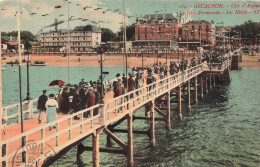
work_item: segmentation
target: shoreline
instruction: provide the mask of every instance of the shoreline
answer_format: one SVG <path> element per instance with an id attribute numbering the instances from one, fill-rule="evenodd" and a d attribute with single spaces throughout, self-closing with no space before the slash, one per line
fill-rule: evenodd
<path id="1" fill-rule="evenodd" d="M 57 55 L 49 56 L 51 55 L 42 56 L 36 55 L 32 55 L 31 58 L 31 62 L 39 61 L 43 61 L 45 62 L 45 66 L 68 66 L 68 57 L 63 57 Z M 69 66 L 73 67 L 76 66 L 82 66 L 99 67 L 100 65 L 98 61 L 96 56 L 92 55 L 93 56 L 71 56 L 69 57 L 70 59 Z M 257 56 L 253 56 L 243 55 L 242 57 L 242 61 L 239 65 L 240 68 L 260 68 L 260 53 L 258 53 Z M 105 61 L 103 62 L 103 66 L 118 66 L 125 67 L 125 58 L 121 55 L 110 55 L 105 57 Z M 133 56 L 129 56 L 127 60 L 128 62 L 128 66 L 129 68 L 138 67 L 142 67 L 142 57 Z M 150 55 L 145 55 L 143 58 L 143 64 L 144 68 L 148 67 L 152 64 L 157 62 L 157 58 Z M 18 60 L 18 56 L 14 56 L 12 57 L 6 57 L 6 60 L 2 60 L 2 65 L 11 65 L 5 63 L 12 61 Z M 164 57 L 162 58 L 158 58 L 158 62 L 166 63 L 166 58 Z M 185 55 L 184 58 L 186 58 L 190 59 L 194 56 L 190 55 Z M 172 56 L 172 59 L 178 59 L 178 56 L 174 55 L 176 56 Z M 21 66 L 26 66 L 26 63 L 21 63 Z M 168 56 L 168 62 L 171 60 Z M 23 61 L 24 57 L 22 57 Z M 40 66 L 38 67 L 42 67 L 44 66 Z"/>

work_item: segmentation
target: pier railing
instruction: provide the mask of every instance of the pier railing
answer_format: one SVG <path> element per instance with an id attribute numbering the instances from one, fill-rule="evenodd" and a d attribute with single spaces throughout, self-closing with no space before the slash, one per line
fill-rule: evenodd
<path id="1" fill-rule="evenodd" d="M 55 145 L 55 152 L 57 152 L 68 145 L 93 132 L 96 128 L 100 127 L 100 115 L 98 111 L 101 105 L 96 105 L 86 109 L 57 120 L 53 122 L 44 124 L 39 127 L 33 129 L 17 135 L 14 137 L 7 140 L 2 141 L 2 154 L 1 161 L 3 161 L 7 167 L 9 166 L 7 162 L 11 162 L 15 156 L 21 157 L 22 152 L 26 158 L 30 154 L 34 154 L 32 152 L 36 150 L 30 147 L 35 146 L 39 146 L 39 148 L 41 155 L 33 160 L 35 161 L 42 160 L 46 157 L 46 152 L 50 152 Z M 20 147 L 15 148 L 12 144 L 17 142 L 21 143 Z M 49 132 L 49 128 L 54 126 L 56 127 L 53 133 Z M 38 141 L 31 141 L 30 139 L 37 136 Z M 45 144 L 48 141 L 49 150 Z M 25 163 L 28 164 L 29 158 L 26 159 Z M 59 126 L 62 124 L 66 124 L 68 126 Z M 27 149 L 29 145 L 30 149 Z M 59 127 L 63 127 L 62 129 Z M 62 147 L 58 146 L 62 145 Z"/>
<path id="2" fill-rule="evenodd" d="M 133 111 L 134 110 L 142 106 L 146 103 L 173 89 L 182 83 L 187 81 L 203 72 L 203 65 L 201 64 L 199 65 L 191 68 L 182 72 L 178 73 L 157 81 L 154 83 L 145 86 L 135 90 L 127 93 L 121 96 L 114 98 L 110 100 L 106 101 L 105 105 L 104 114 L 101 114 L 105 116 L 104 120 L 109 122 L 110 120 L 111 114 L 117 115 L 118 113 L 123 112 L 130 112 L 129 110 Z"/>
<path id="3" fill-rule="evenodd" d="M 105 104 L 99 104 L 94 106 L 57 120 L 53 122 L 42 125 L 8 139 L 2 141 L 2 160 L 5 164 L 5 166 L 10 166 L 9 162 L 12 162 L 14 157 L 22 154 L 27 157 L 33 153 L 34 149 L 28 149 L 28 145 L 39 146 L 40 156 L 34 158 L 34 161 L 43 160 L 46 155 L 46 151 L 50 152 L 52 148 L 56 152 L 58 152 L 67 146 L 94 132 L 98 127 L 105 126 L 116 120 L 117 118 L 111 119 L 111 114 L 115 115 L 119 112 L 126 114 L 142 106 L 151 100 L 171 90 L 181 84 L 203 72 L 203 68 L 202 64 L 184 71 L 157 81 L 156 82 L 145 86 L 105 102 Z M 17 148 L 13 147 L 13 143 L 21 143 L 21 147 L 17 146 Z M 57 128 L 50 132 L 48 128 L 54 126 Z M 25 158 L 25 164 L 28 164 L 30 158 Z M 36 135 L 37 141 L 32 141 L 29 139 L 35 138 Z M 46 145 L 51 147 L 47 149 Z"/>
<path id="4" fill-rule="evenodd" d="M 15 104 L 3 107 L 3 113 L 2 118 L 6 120 L 6 122 L 2 125 L 7 125 L 8 120 L 13 119 L 14 119 L 13 123 L 17 123 L 21 121 L 20 103 L 16 104 Z M 36 103 L 38 99 L 33 99 L 35 100 L 25 101 L 22 103 L 23 113 L 24 119 L 30 119 L 34 117 L 34 114 L 37 109 L 35 106 L 38 106 L 34 103 Z"/>
<path id="5" fill-rule="evenodd" d="M 223 71 L 228 68 L 231 64 L 231 60 L 229 59 L 225 60 L 224 62 L 220 63 L 210 63 L 206 64 L 208 65 L 207 70 L 216 71 Z"/>
<path id="6" fill-rule="evenodd" d="M 2 118 L 6 120 L 3 124 L 5 126 L 10 125 L 15 123 L 19 123 L 21 120 L 20 103 L 16 104 L 15 104 L 3 107 L 3 113 Z M 29 101 L 25 101 L 22 103 L 23 111 L 23 116 L 24 120 L 28 119 L 32 119 L 38 112 L 37 108 L 36 108 L 38 100 L 39 99 L 34 99 Z M 206 68 L 207 70 L 216 71 L 222 71 L 231 65 L 231 60 L 227 59 L 227 60 L 221 63 L 208 63 L 208 68 Z M 115 81 L 118 79 L 112 79 L 114 80 L 106 81 L 104 84 L 104 85 L 107 90 L 110 89 L 110 91 L 113 87 L 112 88 L 113 81 Z M 118 100 L 118 102 L 114 105 L 118 105 L 120 100 Z M 194 68 L 191 68 L 187 70 L 183 73 L 190 70 Z"/>
<path id="7" fill-rule="evenodd" d="M 14 104 L 3 107 L 3 110 L 2 117 L 5 121 L 1 124 L 4 126 L 12 125 L 12 124 L 21 122 L 21 116 L 20 107 L 20 103 L 16 103 L 18 104 Z M 37 113 L 39 112 L 37 108 L 38 99 L 32 99 L 34 100 L 26 101 L 22 102 L 23 116 L 23 120 L 30 119 L 39 114 Z M 117 79 L 115 79 L 108 81 L 104 82 L 104 86 L 106 90 L 110 90 L 114 88 L 112 87 L 113 81 L 117 81 Z M 123 77 L 118 77 L 121 78 Z"/>

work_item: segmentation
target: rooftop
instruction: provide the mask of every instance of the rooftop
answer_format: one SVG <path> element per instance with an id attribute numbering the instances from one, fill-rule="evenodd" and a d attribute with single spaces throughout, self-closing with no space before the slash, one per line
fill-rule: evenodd
<path id="1" fill-rule="evenodd" d="M 17 36 L 2 36 L 1 38 L 6 41 L 11 42 L 16 42 L 17 40 Z"/>
<path id="2" fill-rule="evenodd" d="M 137 19 L 137 21 L 148 23 L 154 22 L 152 23 L 157 24 L 168 22 L 177 23 L 177 19 L 178 20 L 173 14 L 154 14 L 150 15 L 146 15 Z"/>
<path id="3" fill-rule="evenodd" d="M 97 26 L 93 25 L 87 25 L 85 26 L 77 26 L 72 30 L 70 31 L 73 32 L 101 32 L 99 28 Z M 42 34 L 46 34 L 55 32 L 64 33 L 68 33 L 68 30 L 66 29 L 60 29 L 57 31 L 53 30 L 51 31 L 40 33 Z"/>
<path id="4" fill-rule="evenodd" d="M 186 25 L 189 24 L 213 24 L 209 22 L 204 20 L 194 20 L 192 21 L 188 21 L 190 22 L 186 23 Z"/>

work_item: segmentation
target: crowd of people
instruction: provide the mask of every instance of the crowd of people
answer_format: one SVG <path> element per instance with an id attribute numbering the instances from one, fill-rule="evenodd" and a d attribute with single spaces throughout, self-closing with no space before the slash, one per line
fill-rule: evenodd
<path id="1" fill-rule="evenodd" d="M 52 122 L 56 120 L 56 111 L 57 113 L 68 114 L 72 114 L 85 109 L 93 106 L 99 103 L 100 103 L 101 98 L 100 94 L 102 89 L 100 78 L 97 82 L 84 82 L 83 78 L 79 84 L 71 85 L 69 84 L 60 86 L 60 89 L 58 95 L 50 94 L 48 98 L 46 94 L 47 90 L 43 90 L 43 94 L 39 97 L 37 109 L 39 110 L 39 113 L 38 122 L 41 123 L 43 119 L 44 122 Z M 83 116 L 86 118 L 89 117 L 90 113 L 89 112 L 85 112 Z M 96 115 L 98 113 L 98 109 L 94 109 L 93 115 Z M 106 92 L 103 86 L 103 94 L 107 93 Z M 73 119 L 79 119 L 76 115 Z M 50 108 L 54 106 L 55 106 L 55 114 L 54 112 L 54 108 Z M 51 129 L 56 127 L 50 127 L 50 129 Z M 45 112 L 45 116 L 41 116 L 44 114 Z M 52 99 L 51 101 L 49 100 Z"/>
<path id="2" fill-rule="evenodd" d="M 44 119 L 44 122 L 51 122 L 56 120 L 56 112 L 64 114 L 72 114 L 85 109 L 93 106 L 100 103 L 102 100 L 101 94 L 105 95 L 108 91 L 113 91 L 114 95 L 114 98 L 118 97 L 124 94 L 135 90 L 144 86 L 144 82 L 148 85 L 154 83 L 157 79 L 161 79 L 165 78 L 168 74 L 173 75 L 177 73 L 186 70 L 189 66 L 189 68 L 194 67 L 206 61 L 209 63 L 216 62 L 223 62 L 228 58 L 217 52 L 215 53 L 205 53 L 202 58 L 193 58 L 189 61 L 186 59 L 171 61 L 168 64 L 164 63 L 155 63 L 148 68 L 147 69 L 147 75 L 144 75 L 144 72 L 139 68 L 133 68 L 131 73 L 129 73 L 127 77 L 123 72 L 122 78 L 119 73 L 115 76 L 116 79 L 107 83 L 102 86 L 100 78 L 97 82 L 89 81 L 91 82 L 85 82 L 83 78 L 79 84 L 73 85 L 62 85 L 57 96 L 50 94 L 48 98 L 46 94 L 47 90 L 43 90 L 43 94 L 39 97 L 37 109 L 40 111 L 38 120 L 40 124 Z M 90 116 L 90 112 L 86 112 L 82 115 L 86 118 Z M 93 116 L 99 113 L 97 108 L 93 110 Z M 150 103 L 146 103 L 148 111 L 151 106 Z M 43 118 L 42 114 L 47 112 L 45 117 Z M 134 94 L 130 94 L 130 98 L 133 98 Z M 80 119 L 75 116 L 74 119 Z M 54 126 L 49 128 L 51 129 L 56 127 Z M 147 89 L 151 90 L 151 86 Z M 141 92 L 137 92 L 137 94 Z"/>

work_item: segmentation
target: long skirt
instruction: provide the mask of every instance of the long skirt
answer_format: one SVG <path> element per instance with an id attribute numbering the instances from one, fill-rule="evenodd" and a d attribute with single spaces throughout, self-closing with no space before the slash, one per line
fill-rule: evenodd
<path id="1" fill-rule="evenodd" d="M 52 122 L 56 120 L 56 114 L 57 116 L 56 111 L 56 107 L 54 106 L 49 106 L 47 112 L 46 116 L 47 122 L 48 123 Z M 51 126 L 54 127 L 55 127 L 55 125 Z"/>

